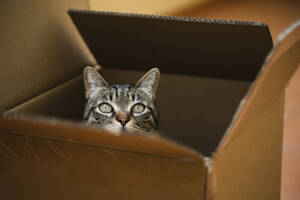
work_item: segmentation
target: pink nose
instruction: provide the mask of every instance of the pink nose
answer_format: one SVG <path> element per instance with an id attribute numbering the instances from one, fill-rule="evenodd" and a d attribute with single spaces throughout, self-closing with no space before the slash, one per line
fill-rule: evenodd
<path id="1" fill-rule="evenodd" d="M 128 113 L 120 112 L 122 113 L 117 113 L 116 116 L 116 120 L 121 123 L 123 127 L 130 121 L 130 115 Z"/>

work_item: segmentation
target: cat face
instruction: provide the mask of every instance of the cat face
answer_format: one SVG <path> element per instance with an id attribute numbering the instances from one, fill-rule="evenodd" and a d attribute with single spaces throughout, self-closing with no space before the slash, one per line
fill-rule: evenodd
<path id="1" fill-rule="evenodd" d="M 155 97 L 159 81 L 160 73 L 158 69 L 154 68 L 149 71 L 134 85 L 109 85 L 95 69 L 91 67 L 86 67 L 84 71 L 84 80 L 86 91 L 86 96 L 88 101 L 85 110 L 84 117 L 89 123 L 98 125 L 102 128 L 117 132 L 124 131 L 153 131 L 158 125 L 158 113 L 155 106 Z"/>

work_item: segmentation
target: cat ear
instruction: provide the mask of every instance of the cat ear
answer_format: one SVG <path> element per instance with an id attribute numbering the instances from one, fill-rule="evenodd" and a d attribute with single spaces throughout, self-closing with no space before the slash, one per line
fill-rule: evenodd
<path id="1" fill-rule="evenodd" d="M 154 100 L 156 96 L 156 92 L 158 88 L 160 75 L 160 72 L 158 68 L 153 68 L 150 70 L 137 82 L 136 86 L 139 90 L 140 89 L 149 95 L 150 95 Z"/>
<path id="2" fill-rule="evenodd" d="M 86 96 L 87 98 L 91 98 L 100 92 L 101 90 L 106 89 L 110 86 L 109 85 L 97 71 L 95 68 L 88 66 L 86 67 L 85 68 L 83 73 L 84 77 L 84 83 L 86 91 Z"/>

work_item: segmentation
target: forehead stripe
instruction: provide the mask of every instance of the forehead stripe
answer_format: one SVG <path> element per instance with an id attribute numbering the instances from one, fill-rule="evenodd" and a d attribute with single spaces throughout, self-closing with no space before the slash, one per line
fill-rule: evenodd
<path id="1" fill-rule="evenodd" d="M 114 95 L 117 99 L 118 97 L 118 87 L 116 86 L 111 87 L 114 89 Z"/>

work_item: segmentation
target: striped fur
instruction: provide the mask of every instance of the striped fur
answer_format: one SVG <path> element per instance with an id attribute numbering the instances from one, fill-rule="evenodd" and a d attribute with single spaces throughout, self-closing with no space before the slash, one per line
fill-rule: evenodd
<path id="1" fill-rule="evenodd" d="M 156 93 L 159 81 L 160 73 L 156 67 L 147 72 L 135 85 L 109 85 L 95 69 L 91 67 L 86 67 L 84 71 L 84 79 L 86 91 L 87 102 L 84 114 L 84 118 L 89 123 L 100 127 L 106 129 L 117 132 L 124 131 L 130 131 L 147 132 L 152 131 L 158 127 L 158 112 L 155 105 L 155 101 Z M 108 113 L 102 113 L 100 106 L 104 104 L 112 106 L 112 111 Z M 138 104 L 144 108 L 143 112 L 139 113 L 133 112 L 133 107 Z"/>

